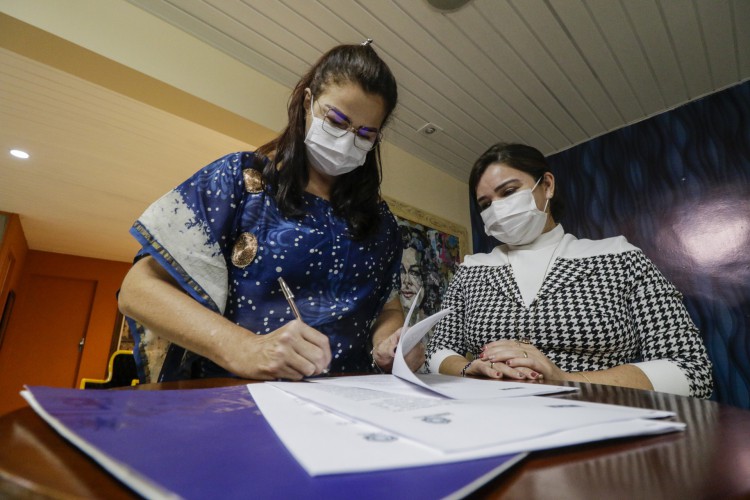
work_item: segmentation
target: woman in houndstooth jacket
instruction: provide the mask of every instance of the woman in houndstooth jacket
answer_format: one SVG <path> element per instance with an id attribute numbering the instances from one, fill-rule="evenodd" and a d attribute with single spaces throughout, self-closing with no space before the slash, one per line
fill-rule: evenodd
<path id="1" fill-rule="evenodd" d="M 621 236 L 602 240 L 579 240 L 556 223 L 560 215 L 559 200 L 555 198 L 555 180 L 543 155 L 533 147 L 519 144 L 495 144 L 476 161 L 469 180 L 472 197 L 480 209 L 487 233 L 504 242 L 489 253 L 467 256 L 458 270 L 444 298 L 443 307 L 453 309 L 436 327 L 427 350 L 427 367 L 433 372 L 494 378 L 579 381 L 640 388 L 698 397 L 709 397 L 712 391 L 711 365 L 700 335 L 682 303 L 682 296 L 641 251 Z"/>

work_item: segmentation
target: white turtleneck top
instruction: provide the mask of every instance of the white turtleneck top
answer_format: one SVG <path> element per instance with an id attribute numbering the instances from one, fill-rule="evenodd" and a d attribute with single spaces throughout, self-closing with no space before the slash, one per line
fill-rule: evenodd
<path id="1" fill-rule="evenodd" d="M 545 277 L 549 270 L 564 236 L 562 226 L 558 225 L 552 230 L 541 235 L 531 243 L 525 245 L 515 246 L 507 245 L 504 254 L 506 263 L 510 264 L 519 289 L 527 307 L 531 305 L 541 287 Z M 472 261 L 471 255 L 467 260 Z"/>

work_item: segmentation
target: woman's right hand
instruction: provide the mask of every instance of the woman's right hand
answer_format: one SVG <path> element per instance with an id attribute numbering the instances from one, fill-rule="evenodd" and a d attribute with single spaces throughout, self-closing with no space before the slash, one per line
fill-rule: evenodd
<path id="1" fill-rule="evenodd" d="M 231 349 L 228 370 L 242 377 L 263 380 L 283 379 L 290 380 L 299 380 L 305 377 L 318 375 L 327 371 L 332 359 L 328 337 L 298 319 L 287 323 L 278 329 L 266 335 L 256 335 L 246 331 L 246 336 L 240 339 L 235 349 Z"/>

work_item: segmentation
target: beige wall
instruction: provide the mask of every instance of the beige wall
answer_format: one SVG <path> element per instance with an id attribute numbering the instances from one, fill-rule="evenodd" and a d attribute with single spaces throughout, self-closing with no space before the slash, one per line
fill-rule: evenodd
<path id="1" fill-rule="evenodd" d="M 395 146 L 386 143 L 383 148 L 383 177 L 382 194 L 467 228 L 467 252 L 471 252 L 468 185 L 459 181 L 438 169 Z"/>
<path id="2" fill-rule="evenodd" d="M 64 67 L 58 54 L 51 57 L 47 45 L 34 54 L 25 48 L 15 48 L 27 56 L 76 74 L 98 84 L 196 122 L 252 144 L 262 144 L 285 124 L 287 98 L 291 90 L 123 0 L 78 0 L 61 2 L 57 0 L 0 0 L 0 11 L 43 31 L 50 40 L 58 39 L 58 48 L 67 40 L 71 63 Z M 385 144 L 383 150 L 384 175 L 383 194 L 464 227 L 469 231 L 468 197 L 466 184 L 393 145 Z M 171 99 L 164 99 L 166 87 L 172 88 Z M 84 68 L 87 64 L 92 69 L 87 73 Z M 108 80 L 105 76 L 117 74 Z"/>

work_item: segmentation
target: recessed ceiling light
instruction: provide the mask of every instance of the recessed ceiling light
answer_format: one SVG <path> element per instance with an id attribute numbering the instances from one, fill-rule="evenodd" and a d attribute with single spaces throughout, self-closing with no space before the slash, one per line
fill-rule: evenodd
<path id="1" fill-rule="evenodd" d="M 11 151 L 10 149 L 10 154 L 15 157 L 22 159 L 27 159 L 31 156 L 26 152 L 21 150 L 16 149 L 12 149 Z"/>

